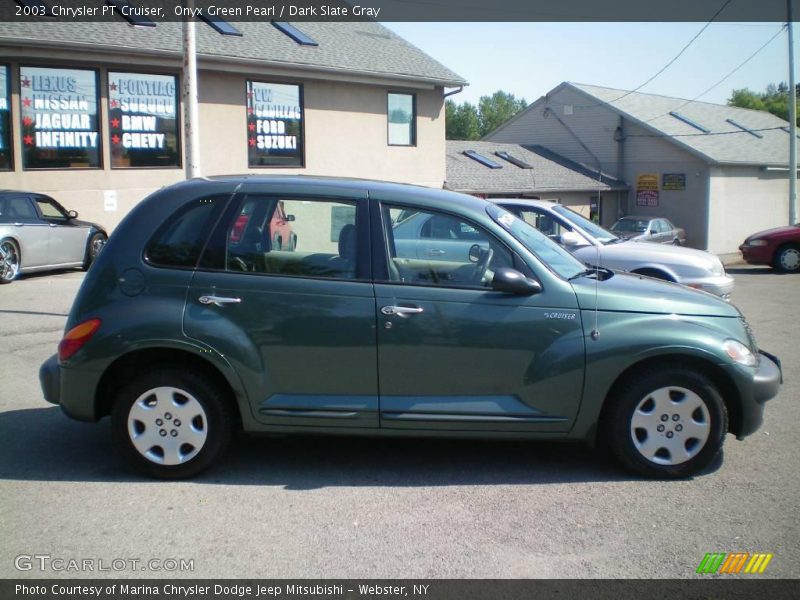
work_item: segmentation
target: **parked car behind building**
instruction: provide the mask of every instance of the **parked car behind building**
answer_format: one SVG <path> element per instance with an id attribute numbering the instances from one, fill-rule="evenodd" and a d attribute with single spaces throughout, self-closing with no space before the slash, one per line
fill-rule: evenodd
<path id="1" fill-rule="evenodd" d="M 156 478 L 194 475 L 220 456 L 235 429 L 260 433 L 320 433 L 603 441 L 626 467 L 650 477 L 682 477 L 702 470 L 718 455 L 727 431 L 742 439 L 759 428 L 766 400 L 778 393 L 782 376 L 777 359 L 759 350 L 740 311 L 718 298 L 671 283 L 586 267 L 566 251 L 507 210 L 480 199 L 441 190 L 368 181 L 299 177 L 229 177 L 187 181 L 158 191 L 135 207 L 120 225 L 84 281 L 72 307 L 58 351 L 39 371 L 45 398 L 76 419 L 93 422 L 108 414 L 121 447 L 134 464 Z M 266 221 L 282 201 L 302 232 L 295 251 L 278 250 L 245 229 L 235 241 L 230 236 L 242 214 L 251 214 L 247 227 Z M 394 234 L 414 219 L 469 238 L 466 254 L 429 254 L 422 227 L 401 239 Z"/>
<path id="2" fill-rule="evenodd" d="M 729 299 L 734 286 L 734 279 L 726 274 L 721 261 L 717 256 L 704 251 L 658 244 L 645 244 L 624 240 L 561 204 L 547 201 L 522 199 L 518 200 L 497 199 L 497 203 L 528 222 L 573 253 L 578 259 L 587 264 L 600 266 L 676 282 Z"/>
<path id="3" fill-rule="evenodd" d="M 107 233 L 100 225 L 78 220 L 76 211 L 68 211 L 52 198 L 43 194 L 5 190 L 0 192 L 0 283 L 8 283 L 14 280 L 18 274 L 78 267 L 88 269 L 107 240 Z"/>
<path id="4" fill-rule="evenodd" d="M 683 246 L 686 242 L 686 237 L 684 229 L 676 227 L 672 222 L 665 218 L 660 217 L 656 218 L 649 217 L 625 216 L 618 220 L 611 226 L 610 231 L 622 239 Z"/>
<path id="5" fill-rule="evenodd" d="M 751 264 L 762 265 L 769 265 L 778 270 L 786 272 L 800 272 L 800 222 L 794 225 L 775 228 L 758 232 L 749 236 L 739 248 L 746 262 Z"/>

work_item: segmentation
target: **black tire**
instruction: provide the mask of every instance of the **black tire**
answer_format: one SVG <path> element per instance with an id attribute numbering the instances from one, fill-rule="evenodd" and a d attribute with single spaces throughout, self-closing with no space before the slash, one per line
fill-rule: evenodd
<path id="1" fill-rule="evenodd" d="M 282 250 L 283 248 L 282 239 L 280 236 L 276 236 L 273 240 L 272 249 L 275 250 Z"/>
<path id="2" fill-rule="evenodd" d="M 728 426 L 728 415 L 723 399 L 713 382 L 704 375 L 688 367 L 670 365 L 660 369 L 646 368 L 639 370 L 615 388 L 601 425 L 606 442 L 616 459 L 626 468 L 638 474 L 653 478 L 670 479 L 688 477 L 707 467 L 721 451 Z M 701 437 L 704 430 L 708 438 L 693 437 L 694 432 Z M 634 416 L 643 427 L 634 427 Z M 696 405 L 688 419 L 685 413 Z M 669 445 L 675 450 L 675 457 L 670 451 Z"/>
<path id="3" fill-rule="evenodd" d="M 291 235 L 288 250 L 291 251 L 295 251 L 297 246 L 297 238 L 295 235 Z"/>
<path id="4" fill-rule="evenodd" d="M 5 238 L 0 243 L 0 284 L 4 284 L 11 283 L 17 276 L 21 267 L 19 245 L 12 238 Z"/>
<path id="5" fill-rule="evenodd" d="M 800 245 L 790 243 L 780 246 L 775 253 L 773 261 L 773 267 L 781 272 L 792 273 L 800 272 Z"/>
<path id="6" fill-rule="evenodd" d="M 197 371 L 177 368 L 161 369 L 140 375 L 118 392 L 112 410 L 112 425 L 118 444 L 126 458 L 140 471 L 151 477 L 162 479 L 179 479 L 193 476 L 207 468 L 223 454 L 229 443 L 233 426 L 233 417 L 226 394 L 215 382 Z M 138 431 L 139 449 L 133 440 Z M 186 415 L 186 423 L 178 420 Z"/>
<path id="7" fill-rule="evenodd" d="M 84 271 L 88 270 L 91 265 L 95 260 L 105 244 L 107 240 L 107 236 L 103 233 L 97 232 L 92 235 L 87 242 L 82 268 Z"/>

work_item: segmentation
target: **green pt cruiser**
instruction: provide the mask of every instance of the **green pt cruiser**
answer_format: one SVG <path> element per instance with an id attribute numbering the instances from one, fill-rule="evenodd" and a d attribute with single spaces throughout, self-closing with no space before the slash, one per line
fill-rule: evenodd
<path id="1" fill-rule="evenodd" d="M 586 267 L 531 226 L 500 207 L 474 197 L 419 187 L 368 181 L 290 176 L 232 176 L 188 181 L 158 191 L 137 205 L 117 228 L 85 278 L 73 306 L 57 353 L 40 367 L 44 397 L 78 420 L 95 421 L 109 414 L 123 452 L 148 475 L 169 479 L 197 474 L 221 455 L 235 430 L 256 433 L 307 433 L 575 440 L 605 444 L 625 467 L 648 477 L 684 477 L 703 469 L 719 452 L 728 431 L 741 440 L 759 427 L 765 402 L 778 393 L 782 380 L 779 360 L 759 349 L 742 314 L 733 306 L 709 294 L 651 278 Z M 274 247 L 273 214 L 282 209 L 295 237 L 290 247 Z"/>

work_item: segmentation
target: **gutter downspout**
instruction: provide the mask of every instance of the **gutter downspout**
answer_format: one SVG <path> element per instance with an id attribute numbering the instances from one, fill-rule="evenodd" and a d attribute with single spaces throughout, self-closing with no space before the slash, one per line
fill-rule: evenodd
<path id="1" fill-rule="evenodd" d="M 614 135 L 614 139 L 617 143 L 617 167 L 616 178 L 620 181 L 626 181 L 623 176 L 625 163 L 625 140 L 624 117 L 620 114 L 619 123 Z M 621 217 L 628 209 L 627 200 L 624 210 L 622 204 L 622 200 L 623 192 L 617 191 L 617 218 Z"/>
<path id="2" fill-rule="evenodd" d="M 463 91 L 464 87 L 463 84 L 456 89 L 446 93 L 442 96 L 445 98 L 459 93 Z"/>

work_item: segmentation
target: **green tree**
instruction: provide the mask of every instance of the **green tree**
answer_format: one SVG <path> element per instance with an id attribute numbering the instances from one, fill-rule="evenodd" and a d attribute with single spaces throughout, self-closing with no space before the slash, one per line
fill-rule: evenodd
<path id="1" fill-rule="evenodd" d="M 457 104 L 452 100 L 447 100 L 445 105 L 446 119 L 446 138 L 450 140 L 477 140 L 489 133 L 510 119 L 528 105 L 523 98 L 517 99 L 513 94 L 497 90 L 492 96 L 482 96 L 476 106 L 468 102 Z"/>
<path id="2" fill-rule="evenodd" d="M 472 104 L 468 102 L 459 105 L 452 100 L 447 99 L 445 106 L 446 118 L 446 139 L 455 140 L 476 140 L 480 138 L 480 123 L 477 108 Z"/>
<path id="3" fill-rule="evenodd" d="M 767 111 L 783 119 L 788 121 L 789 116 L 788 101 L 788 85 L 784 82 L 777 84 L 769 84 L 764 92 L 755 92 L 747 88 L 738 89 L 733 91 L 731 96 L 728 100 L 728 105 L 733 106 L 758 110 Z M 800 85 L 798 85 L 794 91 L 800 100 Z M 800 118 L 797 123 L 800 124 Z"/>
<path id="4" fill-rule="evenodd" d="M 497 91 L 491 96 L 482 96 L 479 101 L 480 131 L 481 137 L 485 136 L 510 119 L 520 111 L 525 108 L 527 104 L 524 98 L 516 99 L 513 94 L 501 91 Z"/>

